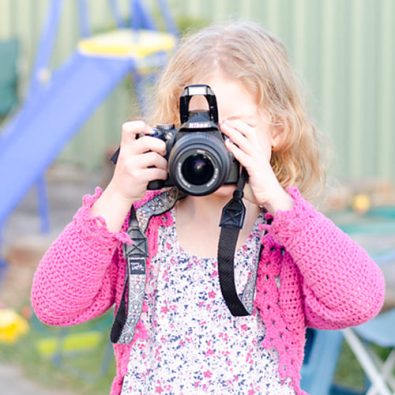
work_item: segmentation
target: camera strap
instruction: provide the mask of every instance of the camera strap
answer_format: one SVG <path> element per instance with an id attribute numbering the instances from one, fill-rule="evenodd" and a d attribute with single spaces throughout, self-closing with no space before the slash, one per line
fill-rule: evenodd
<path id="1" fill-rule="evenodd" d="M 130 343 L 134 335 L 134 331 L 141 314 L 144 297 L 146 270 L 146 260 L 148 256 L 148 251 L 147 240 L 139 225 L 134 207 L 132 205 L 130 216 L 128 234 L 133 243 L 123 245 L 123 251 L 127 264 L 125 282 L 121 300 L 111 331 L 111 341 L 114 343 Z"/>
<path id="2" fill-rule="evenodd" d="M 170 210 L 178 200 L 185 196 L 175 188 L 171 190 L 161 193 L 153 198 L 137 210 L 132 206 L 130 211 L 129 224 L 127 232 L 132 242 L 129 244 L 123 244 L 123 253 L 127 264 L 123 291 L 119 307 L 116 314 L 111 331 L 110 339 L 112 343 L 127 344 L 131 342 L 134 336 L 136 327 L 141 315 L 145 293 L 146 273 L 146 261 L 148 257 L 148 246 L 147 239 L 144 233 L 148 226 L 150 219 L 154 216 L 162 214 Z"/>
<path id="3" fill-rule="evenodd" d="M 111 341 L 115 343 L 126 344 L 131 342 L 134 336 L 136 326 L 140 318 L 144 299 L 146 275 L 146 262 L 148 255 L 147 239 L 144 233 L 152 216 L 163 214 L 174 206 L 177 201 L 185 196 L 175 188 L 174 189 L 158 195 L 136 211 L 132 205 L 129 221 L 129 226 L 127 231 L 132 243 L 123 245 L 123 251 L 127 264 L 124 286 L 119 307 L 117 311 L 111 331 Z M 248 177 L 247 172 L 243 169 L 232 198 L 223 210 L 220 224 L 221 230 L 218 248 L 218 265 L 220 288 L 225 301 L 230 311 L 233 316 L 246 316 L 251 314 L 255 289 L 256 267 L 252 277 L 255 283 L 247 285 L 243 295 L 243 300 L 250 299 L 244 303 L 240 300 L 236 290 L 234 274 L 234 259 L 238 235 L 244 223 L 246 209 L 242 200 L 244 187 Z"/>
<path id="4" fill-rule="evenodd" d="M 235 191 L 232 198 L 223 209 L 220 224 L 221 229 L 218 248 L 218 266 L 220 287 L 224 299 L 230 311 L 233 316 L 246 316 L 252 313 L 253 298 L 255 289 L 255 282 L 248 295 L 251 300 L 248 307 L 241 301 L 237 292 L 235 282 L 235 268 L 234 263 L 237 241 L 240 230 L 243 226 L 245 218 L 246 209 L 242 199 L 244 195 L 243 190 L 248 178 L 247 171 L 243 168 Z"/>

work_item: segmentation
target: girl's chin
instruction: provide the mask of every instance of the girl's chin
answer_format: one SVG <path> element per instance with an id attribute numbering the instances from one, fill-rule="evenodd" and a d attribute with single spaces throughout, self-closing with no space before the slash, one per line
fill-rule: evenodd
<path id="1" fill-rule="evenodd" d="M 231 197 L 236 187 L 235 185 L 224 185 L 222 186 L 214 192 L 212 194 L 213 196 L 220 197 Z"/>

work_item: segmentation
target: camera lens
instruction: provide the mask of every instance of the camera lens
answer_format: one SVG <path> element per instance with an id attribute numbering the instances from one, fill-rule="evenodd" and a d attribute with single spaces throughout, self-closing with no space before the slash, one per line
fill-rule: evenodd
<path id="1" fill-rule="evenodd" d="M 183 136 L 174 145 L 169 156 L 169 176 L 176 187 L 188 194 L 198 196 L 207 195 L 215 191 L 223 184 L 229 173 L 231 164 L 231 159 L 222 141 L 213 134 L 209 133 L 194 132 Z"/>
<path id="2" fill-rule="evenodd" d="M 208 157 L 202 154 L 196 153 L 197 154 L 190 155 L 183 163 L 181 167 L 181 171 L 184 177 L 187 182 L 193 185 L 203 185 L 208 183 L 212 178 L 214 174 L 214 167 L 212 163 Z"/>

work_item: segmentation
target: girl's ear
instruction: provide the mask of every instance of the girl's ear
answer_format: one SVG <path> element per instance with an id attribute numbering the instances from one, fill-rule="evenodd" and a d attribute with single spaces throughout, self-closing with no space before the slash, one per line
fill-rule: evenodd
<path id="1" fill-rule="evenodd" d="M 271 135 L 271 141 L 272 151 L 277 151 L 280 149 L 284 142 L 285 134 L 285 125 L 282 123 L 277 123 L 272 126 Z"/>

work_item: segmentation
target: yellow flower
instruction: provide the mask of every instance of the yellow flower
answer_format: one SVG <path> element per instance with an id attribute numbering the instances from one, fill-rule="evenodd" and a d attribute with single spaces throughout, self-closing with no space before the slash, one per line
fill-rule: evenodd
<path id="1" fill-rule="evenodd" d="M 365 214 L 371 207 L 371 200 L 368 194 L 359 193 L 361 194 L 356 194 L 353 198 L 352 203 L 352 207 L 355 212 L 359 214 Z"/>
<path id="2" fill-rule="evenodd" d="M 27 333 L 29 329 L 29 326 L 26 320 L 14 311 L 10 309 L 0 309 L 0 342 L 5 343 L 11 344 L 16 342 L 19 338 L 21 336 Z"/>

